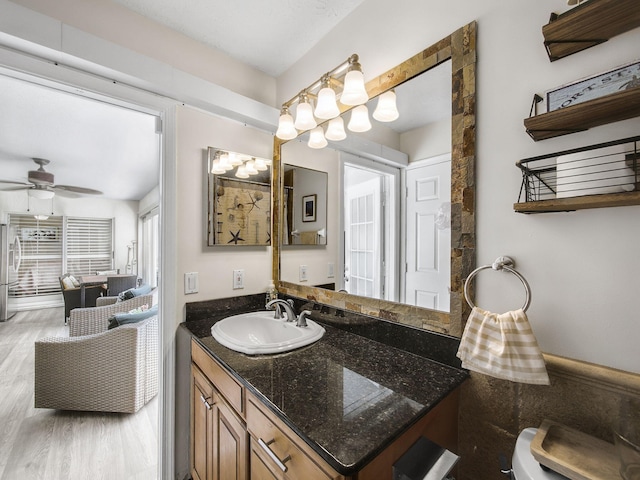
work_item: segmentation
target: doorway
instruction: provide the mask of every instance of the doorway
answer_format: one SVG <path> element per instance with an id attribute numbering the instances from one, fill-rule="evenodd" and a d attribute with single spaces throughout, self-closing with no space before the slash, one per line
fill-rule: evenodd
<path id="1" fill-rule="evenodd" d="M 130 270 L 157 287 L 160 274 L 160 258 L 163 218 L 161 205 L 162 201 L 160 183 L 162 164 L 162 109 L 155 108 L 44 79 L 0 68 L 0 77 L 8 78 L 12 81 L 24 82 L 28 85 L 66 99 L 86 102 L 100 109 L 114 109 L 123 113 L 132 112 L 151 119 L 152 142 L 156 144 L 154 170 L 150 173 L 133 173 L 136 166 L 131 161 L 123 167 L 116 164 L 116 157 L 106 162 L 117 181 L 119 176 L 122 188 L 128 176 L 141 180 L 152 177 L 153 183 L 148 195 L 144 195 L 145 201 L 144 211 L 138 208 L 141 198 L 124 198 L 96 203 L 91 197 L 65 198 L 57 192 L 53 208 L 59 216 L 80 215 L 87 217 L 116 217 L 114 253 L 114 260 L 121 270 Z M 17 181 L 26 176 L 27 168 L 21 168 L 30 162 L 29 156 L 40 155 L 44 156 L 48 150 L 45 144 L 41 148 L 42 154 L 30 153 L 21 157 L 7 150 L 10 142 L 2 142 L 3 148 L 0 152 L 1 177 L 9 176 Z M 164 371 L 161 364 L 159 370 L 161 391 L 155 402 L 152 432 L 157 436 L 151 440 L 156 465 L 161 472 L 160 442 L 157 437 L 162 435 L 163 429 L 162 414 L 163 410 L 162 375 Z M 9 213 L 25 213 L 26 192 L 0 192 L 0 218 L 5 224 Z M 76 137 L 72 145 L 85 144 L 87 137 L 78 132 L 63 132 L 59 130 L 53 132 L 54 140 L 58 140 L 57 148 L 65 146 L 64 134 L 70 133 Z M 90 170 L 77 182 L 86 182 L 95 178 L 103 182 L 109 182 L 103 170 Z M 22 115 L 11 115 L 11 130 L 4 129 L 6 133 L 15 137 L 21 135 L 15 131 L 24 119 Z M 103 143 L 87 149 L 81 163 L 88 163 L 104 148 Z M 74 164 L 65 165 L 65 159 L 61 153 L 57 161 L 52 163 L 52 171 L 61 172 L 63 167 L 74 169 Z M 34 145 L 52 133 L 40 134 L 32 128 L 28 141 Z M 124 210 L 133 227 L 118 227 L 117 218 Z M 122 141 L 139 155 L 138 145 Z M 59 129 L 63 121 L 52 121 L 51 125 Z M 27 101 L 30 96 L 21 94 L 15 97 Z M 88 122 L 97 115 L 89 113 L 84 121 Z M 55 336 L 65 335 L 65 330 L 55 331 Z M 159 349 L 163 345 L 161 331 Z M 133 261 L 140 258 L 139 266 Z M 129 247 L 136 248 L 135 254 Z M 100 186 L 99 190 L 108 190 Z"/>

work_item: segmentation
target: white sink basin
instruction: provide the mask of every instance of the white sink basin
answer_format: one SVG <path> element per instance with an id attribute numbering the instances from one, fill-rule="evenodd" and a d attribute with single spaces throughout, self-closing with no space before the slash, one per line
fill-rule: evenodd
<path id="1" fill-rule="evenodd" d="M 282 353 L 312 344 L 321 338 L 325 332 L 324 328 L 313 321 L 307 318 L 307 327 L 297 327 L 295 322 L 287 322 L 283 319 L 274 319 L 274 311 L 264 311 L 236 315 L 228 317 L 214 324 L 211 330 L 213 337 L 221 344 L 235 351 L 251 355 Z"/>

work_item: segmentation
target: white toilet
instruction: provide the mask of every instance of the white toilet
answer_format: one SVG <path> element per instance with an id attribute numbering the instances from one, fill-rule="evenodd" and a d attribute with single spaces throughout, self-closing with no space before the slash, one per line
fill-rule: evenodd
<path id="1" fill-rule="evenodd" d="M 530 449 L 531 443 L 538 429 L 532 428 L 527 428 L 522 431 L 518 437 L 512 459 L 512 470 L 516 480 L 567 480 L 567 477 L 552 471 L 547 471 L 543 470 L 539 463 L 532 455 Z"/>

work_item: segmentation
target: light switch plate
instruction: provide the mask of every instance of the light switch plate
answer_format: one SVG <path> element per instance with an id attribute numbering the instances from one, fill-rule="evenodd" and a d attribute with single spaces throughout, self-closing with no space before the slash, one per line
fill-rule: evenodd
<path id="1" fill-rule="evenodd" d="M 305 265 L 300 265 L 299 268 L 299 281 L 307 281 L 307 266 Z"/>
<path id="2" fill-rule="evenodd" d="M 184 274 L 184 294 L 191 294 L 198 293 L 199 283 L 198 272 L 189 272 Z"/>
<path id="3" fill-rule="evenodd" d="M 330 278 L 334 278 L 335 274 L 335 265 L 333 262 L 329 262 L 328 264 L 327 277 Z"/>
<path id="4" fill-rule="evenodd" d="M 243 289 L 244 287 L 244 270 L 242 269 L 238 269 L 233 271 L 233 289 Z"/>

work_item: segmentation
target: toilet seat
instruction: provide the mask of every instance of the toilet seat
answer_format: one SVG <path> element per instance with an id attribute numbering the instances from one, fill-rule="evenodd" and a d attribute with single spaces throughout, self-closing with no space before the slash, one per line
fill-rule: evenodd
<path id="1" fill-rule="evenodd" d="M 537 428 L 526 428 L 520 434 L 517 439 L 512 461 L 512 468 L 516 480 L 568 480 L 567 477 L 552 471 L 547 471 L 543 470 L 539 463 L 532 455 L 530 449 L 531 442 L 537 432 Z"/>

